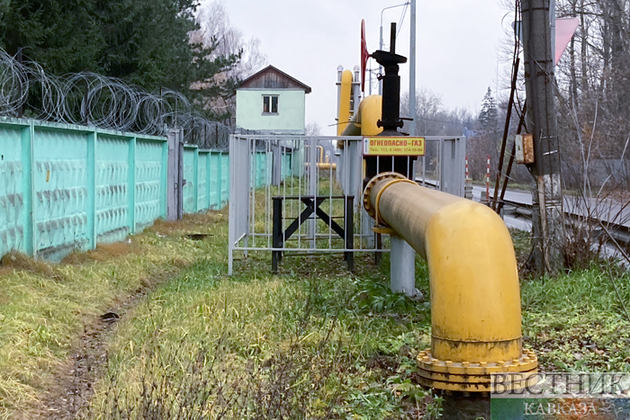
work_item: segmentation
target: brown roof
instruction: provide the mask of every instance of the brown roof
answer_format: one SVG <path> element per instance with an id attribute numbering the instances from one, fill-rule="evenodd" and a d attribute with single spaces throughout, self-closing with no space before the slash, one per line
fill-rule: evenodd
<path id="1" fill-rule="evenodd" d="M 273 66 L 270 65 L 244 80 L 240 83 L 239 88 L 254 88 L 277 89 L 303 89 L 307 94 L 311 92 L 311 88 L 303 83 Z"/>

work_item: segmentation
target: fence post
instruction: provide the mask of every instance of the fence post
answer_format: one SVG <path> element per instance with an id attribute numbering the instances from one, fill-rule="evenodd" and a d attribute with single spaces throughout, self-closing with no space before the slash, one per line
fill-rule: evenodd
<path id="1" fill-rule="evenodd" d="M 96 206 L 96 157 L 97 141 L 98 135 L 95 127 L 92 132 L 88 133 L 87 138 L 87 154 L 86 158 L 87 162 L 87 212 L 86 210 L 87 220 L 88 244 L 90 249 L 94 249 L 97 243 L 96 228 L 97 211 Z"/>
<path id="2" fill-rule="evenodd" d="M 199 212 L 198 194 L 199 196 L 199 147 L 194 148 L 193 163 L 193 173 L 194 171 L 193 180 L 194 184 L 193 185 L 194 211 L 195 212 Z"/>
<path id="3" fill-rule="evenodd" d="M 166 220 L 168 216 L 168 209 L 169 191 L 168 184 L 169 162 L 169 142 L 168 140 L 162 143 L 162 153 L 161 176 L 161 210 L 161 217 Z"/>
<path id="4" fill-rule="evenodd" d="M 181 140 L 181 129 L 171 129 L 168 133 L 168 155 L 167 178 L 167 220 L 172 221 L 181 219 L 183 211 L 183 143 Z"/>
<path id="5" fill-rule="evenodd" d="M 272 146 L 272 169 L 271 184 L 275 186 L 279 186 L 283 178 L 283 165 L 281 149 L 280 140 L 276 140 Z"/>
<path id="6" fill-rule="evenodd" d="M 33 176 L 34 158 L 34 152 L 33 147 L 35 130 L 33 120 L 31 120 L 29 126 L 23 129 L 21 135 L 22 146 L 21 150 L 22 154 L 21 157 L 23 169 L 22 189 L 23 193 L 24 209 L 23 231 L 24 239 L 24 250 L 27 255 L 35 257 L 37 252 L 36 241 L 35 192 L 35 188 Z"/>
<path id="7" fill-rule="evenodd" d="M 136 233 L 136 221 L 135 223 L 136 215 L 136 150 L 137 138 L 134 136 L 129 138 L 128 155 L 128 222 L 130 235 Z"/>
<path id="8" fill-rule="evenodd" d="M 223 184 L 223 153 L 219 152 L 217 155 L 216 163 L 217 167 L 217 179 L 215 188 L 217 188 L 217 196 L 216 210 L 220 210 L 222 207 L 222 202 L 223 198 L 222 194 Z"/>
<path id="9" fill-rule="evenodd" d="M 232 175 L 230 171 L 230 165 L 229 154 L 223 152 L 222 157 L 223 155 L 222 170 L 225 172 L 225 183 L 222 177 L 220 186 L 222 191 L 225 189 L 226 191 L 225 198 L 223 193 L 223 191 L 221 195 L 222 199 L 221 203 L 221 207 L 223 207 L 229 203 Z M 225 169 L 223 170 L 223 165 L 225 165 Z"/>
<path id="10" fill-rule="evenodd" d="M 206 210 L 209 210 L 211 205 L 211 199 L 210 195 L 211 189 L 210 183 L 211 179 L 211 167 L 212 153 L 210 150 L 206 155 L 206 206 Z"/>

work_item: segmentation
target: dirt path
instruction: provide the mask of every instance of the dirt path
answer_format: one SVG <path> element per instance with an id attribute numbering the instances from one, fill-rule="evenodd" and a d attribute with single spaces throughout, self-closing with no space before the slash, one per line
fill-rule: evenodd
<path id="1" fill-rule="evenodd" d="M 151 285 L 139 289 L 117 307 L 111 308 L 107 316 L 86 320 L 84 331 L 66 363 L 60 366 L 55 376 L 55 380 L 41 397 L 38 406 L 23 416 L 24 419 L 45 420 L 68 420 L 75 419 L 80 412 L 86 409 L 89 401 L 93 394 L 93 386 L 107 370 L 108 344 L 117 331 L 117 321 L 131 313 L 134 307 L 141 303 L 144 299 L 163 279 L 159 281 L 151 282 Z M 112 314 L 117 314 L 118 319 Z"/>
<path id="2" fill-rule="evenodd" d="M 128 317 L 132 317 L 134 308 L 141 304 L 159 285 L 167 282 L 196 261 L 192 259 L 184 259 L 172 260 L 169 268 L 161 267 L 144 274 L 140 287 L 127 296 L 122 296 L 104 314 L 83 319 L 84 326 L 82 334 L 75 338 L 75 342 L 64 363 L 55 368 L 51 379 L 37 396 L 38 400 L 24 411 L 14 414 L 16 419 L 33 420 L 65 420 L 82 418 L 94 393 L 93 387 L 107 371 L 108 355 L 108 347 L 118 330 L 119 321 Z M 151 229 L 161 237 L 178 238 L 200 241 L 213 236 L 212 228 L 223 216 L 219 213 L 186 215 L 183 220 L 176 222 L 157 221 Z M 146 252 L 128 240 L 123 242 L 101 246 L 95 250 L 71 256 L 65 263 L 81 265 L 85 262 L 102 261 L 110 261 L 126 254 Z M 0 267 L 5 270 L 21 269 L 38 273 L 48 277 L 53 277 L 58 274 L 46 264 L 24 257 L 19 257 L 9 265 Z"/>

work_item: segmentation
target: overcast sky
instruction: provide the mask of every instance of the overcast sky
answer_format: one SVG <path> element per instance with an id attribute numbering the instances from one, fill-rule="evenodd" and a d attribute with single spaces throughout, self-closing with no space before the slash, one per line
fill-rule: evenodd
<path id="1" fill-rule="evenodd" d="M 336 70 L 339 65 L 351 70 L 360 63 L 360 21 L 365 18 L 368 49 L 370 53 L 378 49 L 381 12 L 383 8 L 403 3 L 404 0 L 223 0 L 232 26 L 242 31 L 245 38 L 257 37 L 260 41 L 260 50 L 271 64 L 311 87 L 313 92 L 306 97 L 306 122 L 319 124 L 322 135 L 333 135 L 336 113 Z M 445 108 L 465 108 L 476 114 L 488 86 L 494 91 L 497 85 L 498 47 L 513 18 L 499 7 L 499 0 L 417 0 L 417 66 L 416 85 L 418 89 L 425 88 L 439 95 Z M 400 31 L 396 53 L 409 57 L 409 9 Z M 390 21 L 399 22 L 404 6 L 383 12 L 384 42 L 388 43 Z M 402 93 L 409 91 L 408 64 L 402 64 Z"/>

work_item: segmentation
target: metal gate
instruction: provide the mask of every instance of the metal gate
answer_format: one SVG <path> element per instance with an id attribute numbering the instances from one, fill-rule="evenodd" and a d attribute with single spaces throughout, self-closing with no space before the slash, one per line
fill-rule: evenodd
<path id="1" fill-rule="evenodd" d="M 353 254 L 357 252 L 383 252 L 378 246 L 372 229 L 373 221 L 362 209 L 363 172 L 362 137 L 317 137 L 262 135 L 232 135 L 230 141 L 229 265 L 228 272 L 232 275 L 234 259 L 254 251 L 271 251 L 274 271 L 283 254 L 307 253 L 312 254 L 339 253 L 344 255 L 350 269 L 352 269 Z M 464 174 L 465 141 L 461 138 L 431 137 L 427 139 L 427 156 L 416 161 L 411 159 L 407 176 L 418 181 L 433 180 L 440 189 L 463 196 Z"/>

